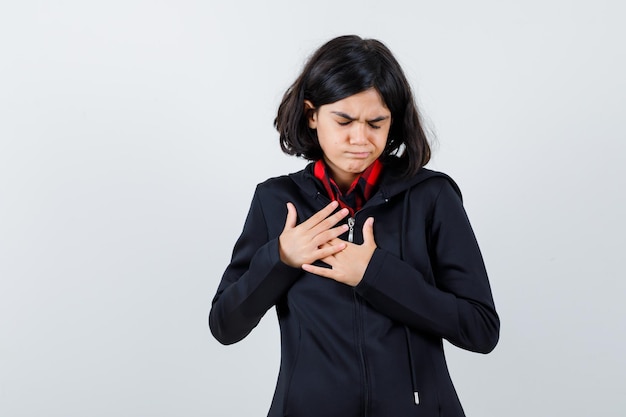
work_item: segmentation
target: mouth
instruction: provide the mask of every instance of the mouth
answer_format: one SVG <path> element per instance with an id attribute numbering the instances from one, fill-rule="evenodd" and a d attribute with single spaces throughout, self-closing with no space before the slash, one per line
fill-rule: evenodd
<path id="1" fill-rule="evenodd" d="M 369 157 L 371 153 L 369 152 L 347 152 L 347 155 L 352 158 L 359 159 L 365 159 Z"/>

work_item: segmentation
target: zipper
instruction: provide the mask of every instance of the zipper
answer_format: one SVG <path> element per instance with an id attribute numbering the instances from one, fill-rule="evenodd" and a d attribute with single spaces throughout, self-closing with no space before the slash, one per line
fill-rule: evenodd
<path id="1" fill-rule="evenodd" d="M 357 335 L 357 349 L 359 354 L 359 358 L 361 366 L 362 378 L 363 402 L 363 417 L 367 417 L 369 413 L 369 381 L 367 365 L 364 348 L 364 331 L 361 318 L 362 314 L 361 309 L 361 305 L 356 293 L 354 291 L 353 296 L 355 304 L 355 315 Z"/>
<path id="2" fill-rule="evenodd" d="M 349 226 L 348 237 L 348 242 L 353 243 L 354 239 L 354 227 L 356 223 L 356 217 L 365 207 L 357 211 L 352 216 L 347 219 L 347 225 Z M 322 202 L 321 203 L 325 205 L 333 201 L 318 191 L 315 197 Z M 384 198 L 382 202 L 377 204 L 378 205 L 383 204 L 388 202 L 388 198 Z M 322 206 L 320 209 L 324 207 Z"/>
<path id="3" fill-rule="evenodd" d="M 349 227 L 348 238 L 348 242 L 353 243 L 354 237 L 354 228 L 356 221 L 355 217 L 358 212 L 355 213 L 355 214 L 347 219 L 347 224 Z M 333 200 L 331 200 L 324 195 L 319 192 L 316 194 L 316 198 L 320 200 L 325 205 L 331 202 Z M 320 207 L 320 209 L 322 208 L 324 207 Z M 360 209 L 359 212 L 361 211 Z"/>
<path id="4" fill-rule="evenodd" d="M 348 242 L 353 242 L 354 236 L 354 231 L 355 219 L 354 217 L 350 217 L 347 219 L 347 223 L 349 227 L 348 238 Z"/>

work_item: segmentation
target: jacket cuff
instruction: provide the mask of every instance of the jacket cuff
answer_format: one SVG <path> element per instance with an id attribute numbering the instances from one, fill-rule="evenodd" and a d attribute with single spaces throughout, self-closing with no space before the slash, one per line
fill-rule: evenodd
<path id="1" fill-rule="evenodd" d="M 376 248 L 368 265 L 361 281 L 355 286 L 355 290 L 361 295 L 365 297 L 367 296 L 369 290 L 375 287 L 377 282 L 381 277 L 380 271 L 384 264 L 387 252 L 378 248 Z"/>

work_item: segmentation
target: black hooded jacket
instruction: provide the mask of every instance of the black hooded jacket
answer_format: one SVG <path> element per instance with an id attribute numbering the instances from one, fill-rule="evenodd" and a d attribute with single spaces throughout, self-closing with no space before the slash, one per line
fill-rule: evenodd
<path id="1" fill-rule="evenodd" d="M 300 223 L 330 203 L 320 183 L 313 175 L 311 163 L 302 171 L 268 180 L 257 187 L 242 233 L 235 246 L 232 259 L 223 276 L 212 304 L 209 321 L 212 333 L 222 344 L 232 344 L 244 338 L 271 307 L 276 306 L 281 332 L 281 366 L 269 417 L 386 417 L 433 416 L 458 417 L 464 414 L 449 375 L 444 356 L 442 338 L 466 350 L 488 353 L 495 347 L 499 336 L 499 323 L 481 253 L 463 207 L 460 192 L 454 181 L 444 174 L 424 169 L 408 180 L 394 178 L 390 170 L 384 173 L 378 190 L 355 215 L 354 243 L 362 243 L 363 221 L 374 216 L 374 235 L 377 246 L 361 282 L 353 287 L 288 266 L 279 260 L 278 238 L 284 227 L 287 212 L 286 203 L 291 201 L 296 207 Z"/>

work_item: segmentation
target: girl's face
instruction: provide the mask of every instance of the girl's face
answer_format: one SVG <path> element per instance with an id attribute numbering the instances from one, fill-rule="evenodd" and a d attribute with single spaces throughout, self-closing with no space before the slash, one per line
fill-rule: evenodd
<path id="1" fill-rule="evenodd" d="M 316 129 L 319 143 L 324 155 L 324 160 L 333 178 L 339 187 L 345 191 L 358 176 L 381 155 L 386 145 L 391 123 L 391 114 L 376 89 L 369 89 L 330 104 L 323 105 L 315 109 L 310 101 L 305 101 L 305 109 L 310 110 L 309 119 L 309 128 Z"/>

